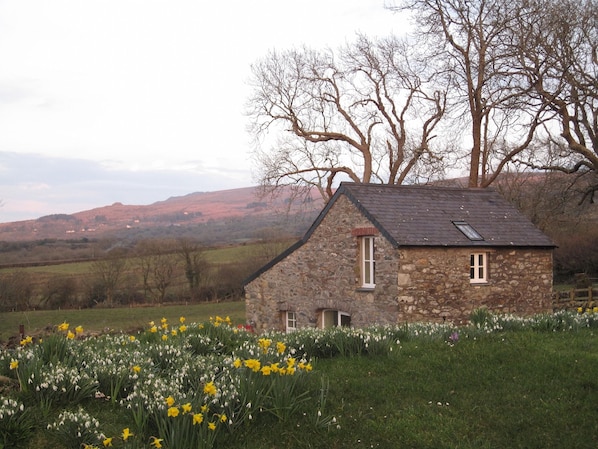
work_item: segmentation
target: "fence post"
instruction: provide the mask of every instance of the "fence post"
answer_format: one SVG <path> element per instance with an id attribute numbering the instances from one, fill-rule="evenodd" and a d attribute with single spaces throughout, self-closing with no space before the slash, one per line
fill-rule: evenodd
<path id="1" fill-rule="evenodd" d="M 24 340 L 25 334 L 25 329 L 24 324 L 20 324 L 19 327 L 19 333 L 22 341 L 23 338 Z"/>

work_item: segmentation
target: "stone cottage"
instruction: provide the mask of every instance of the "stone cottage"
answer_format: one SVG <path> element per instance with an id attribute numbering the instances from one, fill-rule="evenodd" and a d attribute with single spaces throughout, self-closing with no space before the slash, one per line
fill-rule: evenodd
<path id="1" fill-rule="evenodd" d="M 551 310 L 553 242 L 496 192 L 490 189 L 475 189 L 342 183 L 303 238 L 251 276 L 245 286 L 247 320 L 259 332 L 271 329 L 290 331 L 303 327 L 326 327 L 340 325 L 360 327 L 375 324 L 391 324 L 420 321 L 464 323 L 475 309 L 485 308 L 498 313 L 534 314 Z"/>

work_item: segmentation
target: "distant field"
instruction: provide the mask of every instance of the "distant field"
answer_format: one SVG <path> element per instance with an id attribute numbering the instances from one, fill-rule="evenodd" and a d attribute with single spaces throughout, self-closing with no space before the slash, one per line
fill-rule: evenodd
<path id="1" fill-rule="evenodd" d="M 146 326 L 150 320 L 159 321 L 162 317 L 167 318 L 170 323 L 177 323 L 181 315 L 185 317 L 187 323 L 208 321 L 211 316 L 229 316 L 235 325 L 245 323 L 245 304 L 241 301 L 227 302 L 148 307 L 114 308 L 106 309 L 100 308 L 76 310 L 59 310 L 0 313 L 0 343 L 6 343 L 10 337 L 19 335 L 19 325 L 24 325 L 26 335 L 33 335 L 43 332 L 45 328 L 55 326 L 65 321 L 74 326 L 82 325 L 86 333 L 113 331 L 132 331 Z"/>

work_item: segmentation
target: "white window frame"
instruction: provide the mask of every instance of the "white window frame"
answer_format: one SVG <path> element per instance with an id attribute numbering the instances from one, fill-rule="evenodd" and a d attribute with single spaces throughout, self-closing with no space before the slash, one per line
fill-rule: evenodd
<path id="1" fill-rule="evenodd" d="M 488 258 L 486 253 L 470 253 L 470 283 L 475 284 L 480 284 L 488 282 Z"/>
<path id="2" fill-rule="evenodd" d="M 285 329 L 287 333 L 296 331 L 297 329 L 297 315 L 295 311 L 286 311 L 284 313 L 285 325 Z"/>
<path id="3" fill-rule="evenodd" d="M 342 325 L 343 317 L 349 318 L 349 324 L 351 318 L 350 314 L 339 310 L 331 309 L 326 309 L 321 311 L 321 318 L 320 322 L 321 322 L 320 326 L 322 329 L 326 329 L 326 314 L 334 314 L 333 319 L 334 323 L 328 327 L 341 327 Z"/>
<path id="4" fill-rule="evenodd" d="M 370 289 L 375 287 L 375 236 L 362 236 L 360 239 L 360 265 L 361 287 Z"/>

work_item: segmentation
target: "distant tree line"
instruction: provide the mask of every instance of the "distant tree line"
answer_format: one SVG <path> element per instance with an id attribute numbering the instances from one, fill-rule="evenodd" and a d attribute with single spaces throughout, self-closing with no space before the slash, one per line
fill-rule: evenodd
<path id="1" fill-rule="evenodd" d="M 98 257 L 92 262 L 63 265 L 64 269 L 60 274 L 43 274 L 22 268 L 0 269 L 0 311 L 43 309 L 107 307 L 130 305 L 200 302 L 241 298 L 244 279 L 284 249 L 289 243 L 288 239 L 275 240 L 249 245 L 239 245 L 235 250 L 240 256 L 233 261 L 209 261 L 205 253 L 209 249 L 196 240 L 182 238 L 174 240 L 164 239 L 143 240 L 133 247 L 113 246 L 106 248 L 97 248 Z"/>

